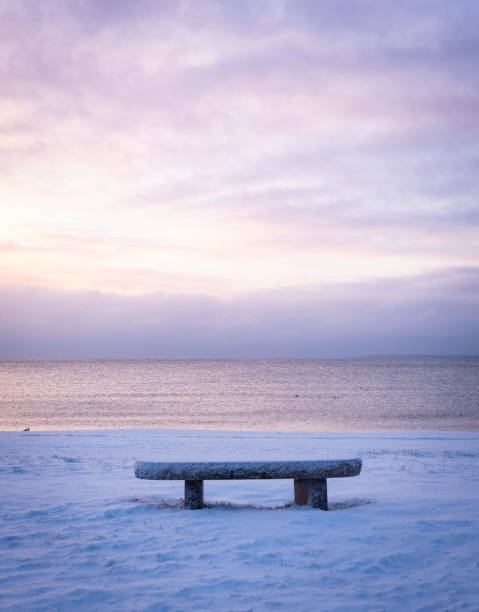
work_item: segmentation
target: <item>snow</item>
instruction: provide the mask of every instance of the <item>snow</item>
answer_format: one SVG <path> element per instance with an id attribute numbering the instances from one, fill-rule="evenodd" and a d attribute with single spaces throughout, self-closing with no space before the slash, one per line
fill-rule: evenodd
<path id="1" fill-rule="evenodd" d="M 197 610 L 344 610 L 449 610 L 479 610 L 479 433 L 415 432 L 330 434 L 146 430 L 0 432 L 0 610 L 143 610 L 174 611 Z M 358 456 L 364 460 L 361 476 L 327 480 L 331 512 L 293 506 L 293 482 L 289 480 L 205 481 L 205 510 L 187 512 L 182 508 L 183 482 L 135 479 L 134 461 L 225 461 L 338 459 Z"/>

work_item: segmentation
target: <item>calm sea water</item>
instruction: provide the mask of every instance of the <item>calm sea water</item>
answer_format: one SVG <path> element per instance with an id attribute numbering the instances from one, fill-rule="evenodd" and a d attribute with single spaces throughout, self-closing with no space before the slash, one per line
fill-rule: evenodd
<path id="1" fill-rule="evenodd" d="M 313 431 L 389 430 L 406 429 L 479 431 L 479 358 L 389 358 L 324 360 L 0 360 L 0 429 L 73 429 L 137 427 Z"/>

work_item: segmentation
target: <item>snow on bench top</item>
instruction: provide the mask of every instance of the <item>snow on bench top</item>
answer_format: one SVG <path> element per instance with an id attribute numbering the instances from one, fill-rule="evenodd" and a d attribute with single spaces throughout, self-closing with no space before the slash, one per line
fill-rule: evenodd
<path id="1" fill-rule="evenodd" d="M 138 461 L 135 465 L 135 476 L 142 479 L 161 480 L 218 480 L 241 479 L 310 479 L 333 478 L 355 476 L 360 473 L 362 464 L 361 459 L 328 460 L 271 461 L 225 462 L 148 462 Z"/>

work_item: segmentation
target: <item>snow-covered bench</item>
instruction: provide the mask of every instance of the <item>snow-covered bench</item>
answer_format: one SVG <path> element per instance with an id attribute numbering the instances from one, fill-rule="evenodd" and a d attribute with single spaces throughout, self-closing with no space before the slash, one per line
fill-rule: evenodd
<path id="1" fill-rule="evenodd" d="M 192 509 L 201 509 L 203 505 L 203 480 L 255 479 L 294 479 L 294 492 L 295 504 L 300 505 L 310 504 L 313 508 L 328 509 L 327 493 L 327 479 L 354 476 L 358 475 L 361 471 L 362 463 L 360 459 L 345 459 L 339 460 L 277 461 L 235 462 L 190 462 L 186 463 L 154 462 L 135 462 L 135 476 L 140 479 L 159 480 L 185 480 L 185 508 Z"/>

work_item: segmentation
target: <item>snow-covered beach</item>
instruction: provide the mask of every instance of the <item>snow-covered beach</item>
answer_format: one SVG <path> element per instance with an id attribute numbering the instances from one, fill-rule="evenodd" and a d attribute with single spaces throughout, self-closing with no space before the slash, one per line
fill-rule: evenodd
<path id="1" fill-rule="evenodd" d="M 477 610 L 479 606 L 479 434 L 459 432 L 317 433 L 282 433 L 155 430 L 0 432 L 1 463 L 0 608 L 4 610 L 282 610 Z M 357 456 L 364 460 L 361 476 L 328 481 L 331 512 L 293 506 L 292 480 L 205 482 L 206 510 L 186 512 L 181 506 L 183 482 L 141 481 L 133 477 L 134 460 L 225 460 L 335 458 Z"/>

